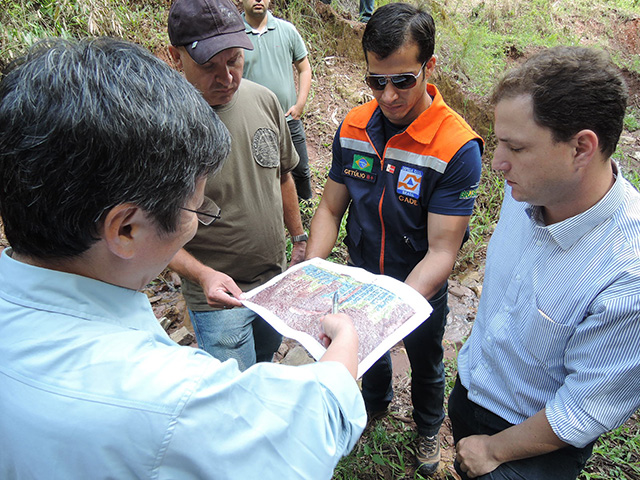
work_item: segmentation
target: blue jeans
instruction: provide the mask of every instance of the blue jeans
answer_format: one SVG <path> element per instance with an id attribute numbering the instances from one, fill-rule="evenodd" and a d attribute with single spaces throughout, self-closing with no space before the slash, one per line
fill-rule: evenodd
<path id="1" fill-rule="evenodd" d="M 309 200 L 312 195 L 310 180 L 311 176 L 309 165 L 309 161 L 306 143 L 306 137 L 302 121 L 300 120 L 291 119 L 287 121 L 293 144 L 299 157 L 299 163 L 292 172 L 295 183 L 298 196 L 305 200 Z"/>
<path id="2" fill-rule="evenodd" d="M 373 13 L 374 9 L 374 0 L 360 0 L 359 5 L 359 20 L 363 22 L 368 22 L 368 21 Z"/>
<path id="3" fill-rule="evenodd" d="M 232 358 L 237 360 L 239 368 L 243 371 L 257 362 L 270 362 L 282 341 L 282 336 L 263 319 L 250 309 L 242 307 L 227 310 L 207 311 L 189 311 L 199 347 L 221 361 L 225 361 Z"/>
<path id="4" fill-rule="evenodd" d="M 586 463 L 591 454 L 594 442 L 582 448 L 577 448 L 569 446 L 547 454 L 520 460 L 505 463 L 489 473 L 476 478 L 479 480 L 513 480 L 532 479 L 575 480 Z M 468 399 L 468 392 L 458 378 L 453 390 L 450 395 L 448 405 L 449 415 L 452 425 L 455 444 L 462 438 L 472 435 L 479 434 L 492 435 L 512 426 L 509 422 L 473 402 Z M 468 480 L 468 476 L 461 471 L 460 466 L 456 460 L 454 464 L 456 470 L 463 480 Z"/>
<path id="5" fill-rule="evenodd" d="M 445 377 L 443 361 L 444 350 L 442 344 L 448 309 L 447 282 L 441 289 L 430 301 L 433 311 L 430 317 L 406 337 L 404 341 L 411 367 L 411 392 L 413 408 L 413 417 L 420 435 L 436 435 L 444 419 L 444 399 Z M 392 366 L 390 353 L 386 352 L 362 377 L 362 392 L 367 410 L 372 413 L 386 409 L 393 397 L 392 380 Z"/>

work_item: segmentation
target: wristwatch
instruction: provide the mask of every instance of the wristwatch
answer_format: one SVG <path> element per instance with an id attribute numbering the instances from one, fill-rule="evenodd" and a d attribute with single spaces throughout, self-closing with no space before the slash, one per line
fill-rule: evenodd
<path id="1" fill-rule="evenodd" d="M 308 236 L 307 233 L 302 233 L 304 234 L 296 235 L 291 237 L 292 242 L 295 243 L 306 241 L 308 240 Z"/>

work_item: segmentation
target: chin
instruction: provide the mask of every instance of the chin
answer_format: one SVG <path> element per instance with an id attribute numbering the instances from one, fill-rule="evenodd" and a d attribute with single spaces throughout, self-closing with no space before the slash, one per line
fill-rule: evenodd
<path id="1" fill-rule="evenodd" d="M 404 119 L 407 117 L 406 112 L 400 112 L 397 110 L 390 110 L 392 111 L 381 109 L 386 118 L 393 123 L 399 125 L 405 125 Z"/>

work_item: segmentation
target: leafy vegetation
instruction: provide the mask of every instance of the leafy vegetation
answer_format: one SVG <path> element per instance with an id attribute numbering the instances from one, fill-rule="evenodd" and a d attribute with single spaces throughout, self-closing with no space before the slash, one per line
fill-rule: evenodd
<path id="1" fill-rule="evenodd" d="M 609 50 L 617 64 L 636 75 L 640 75 L 640 56 L 612 47 L 611 41 L 618 33 L 615 25 L 637 17 L 640 0 L 571 0 L 560 2 L 552 0 L 424 0 L 434 14 L 437 26 L 436 48 L 441 70 L 463 87 L 470 97 L 480 100 L 486 96 L 499 74 L 526 54 L 541 48 L 561 44 L 583 44 L 599 46 Z M 21 54 L 38 39 L 49 37 L 73 37 L 105 35 L 118 36 L 141 44 L 159 55 L 167 45 L 166 22 L 169 0 L 18 0 L 0 0 L 0 69 Z M 423 478 L 414 472 L 413 461 L 415 435 L 403 411 L 377 423 L 367 430 L 353 452 L 338 465 L 334 479 Z M 624 425 L 602 437 L 580 479 L 640 479 L 640 418 L 637 414 Z M 491 170 L 489 161 L 492 155 L 491 126 L 487 125 L 487 147 L 475 213 L 471 220 L 472 234 L 460 256 L 460 266 L 479 261 L 497 221 L 503 190 L 502 178 Z M 324 58 L 336 54 L 339 40 L 315 8 L 315 2 L 307 0 L 271 0 L 275 15 L 290 19 L 301 32 L 309 49 L 314 74 L 317 78 L 325 73 Z M 355 19 L 357 15 L 357 0 L 332 0 L 332 7 L 345 17 Z M 630 108 L 625 120 L 625 129 L 632 133 L 640 129 L 640 107 Z M 309 202 L 300 203 L 306 229 L 318 205 L 318 197 Z M 446 360 L 447 394 L 455 380 L 456 368 L 455 360 Z M 326 166 L 313 171 L 317 184 L 323 185 L 327 175 Z M 640 174 L 631 167 L 624 173 L 636 186 L 640 186 Z M 359 50 L 356 35 L 346 27 L 341 35 L 354 37 L 354 52 Z M 344 261 L 345 252 L 337 247 L 331 257 L 337 261 Z M 619 150 L 614 158 L 625 164 L 625 154 Z M 438 478 L 454 478 L 446 470 Z M 392 0 L 377 0 L 377 7 Z M 339 240 L 345 236 L 343 223 Z"/>

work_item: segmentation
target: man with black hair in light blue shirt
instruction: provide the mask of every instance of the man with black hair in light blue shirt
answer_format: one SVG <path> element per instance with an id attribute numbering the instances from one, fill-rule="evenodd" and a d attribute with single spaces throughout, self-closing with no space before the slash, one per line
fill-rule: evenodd
<path id="1" fill-rule="evenodd" d="M 204 351 L 174 343 L 160 326 L 142 289 L 163 270 L 179 248 L 194 236 L 199 222 L 212 226 L 224 213 L 204 194 L 206 179 L 220 169 L 232 145 L 227 129 L 199 92 L 177 72 L 139 46 L 116 39 L 72 41 L 57 39 L 36 45 L 25 58 L 15 63 L 0 81 L 0 212 L 10 247 L 2 251 L 0 259 L 0 479 L 88 479 L 330 479 L 337 461 L 354 446 L 366 422 L 365 407 L 356 382 L 358 337 L 348 315 L 326 315 L 317 326 L 328 349 L 319 362 L 298 368 L 265 362 L 241 372 L 235 358 L 222 363 Z"/>
<path id="2" fill-rule="evenodd" d="M 628 93 L 620 73 L 604 52 L 578 47 L 558 47 L 540 52 L 504 76 L 494 91 L 496 147 L 492 167 L 503 173 L 507 184 L 499 222 L 489 244 L 482 296 L 473 329 L 458 358 L 459 377 L 448 401 L 457 453 L 456 468 L 462 478 L 575 480 L 584 466 L 598 436 L 624 423 L 640 405 L 640 196 L 611 158 L 622 130 Z"/>

